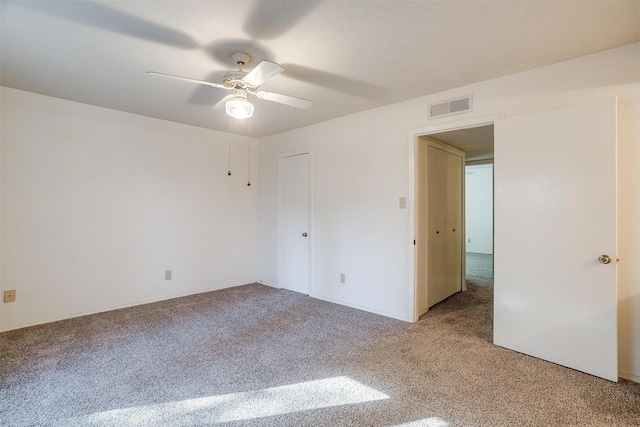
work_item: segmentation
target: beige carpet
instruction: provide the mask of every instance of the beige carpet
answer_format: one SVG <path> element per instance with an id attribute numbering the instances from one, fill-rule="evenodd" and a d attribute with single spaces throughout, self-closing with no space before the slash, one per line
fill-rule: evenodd
<path id="1" fill-rule="evenodd" d="M 640 426 L 640 385 L 628 382 L 616 384 L 491 345 L 491 288 L 469 285 L 470 291 L 454 296 L 432 309 L 422 321 L 411 324 L 325 302 L 291 292 L 253 285 L 208 293 L 0 334 L 0 424 L 4 426 L 139 426 L 244 425 L 305 426 Z"/>
<path id="2" fill-rule="evenodd" d="M 467 252 L 465 255 L 466 267 L 466 278 L 476 284 L 482 286 L 493 286 L 493 255 Z"/>

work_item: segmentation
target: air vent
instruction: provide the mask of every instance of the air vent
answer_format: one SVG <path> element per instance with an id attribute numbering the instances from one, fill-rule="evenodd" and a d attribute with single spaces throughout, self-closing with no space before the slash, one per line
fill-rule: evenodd
<path id="1" fill-rule="evenodd" d="M 436 118 L 469 112 L 472 111 L 472 94 L 464 97 L 449 100 L 430 105 L 429 110 L 429 118 Z"/>

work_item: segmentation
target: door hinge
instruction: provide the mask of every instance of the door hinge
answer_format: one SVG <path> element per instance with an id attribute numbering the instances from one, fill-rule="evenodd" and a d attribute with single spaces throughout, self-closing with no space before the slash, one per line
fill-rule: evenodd
<path id="1" fill-rule="evenodd" d="M 413 245 L 416 245 L 416 241 L 415 238 L 413 241 Z"/>

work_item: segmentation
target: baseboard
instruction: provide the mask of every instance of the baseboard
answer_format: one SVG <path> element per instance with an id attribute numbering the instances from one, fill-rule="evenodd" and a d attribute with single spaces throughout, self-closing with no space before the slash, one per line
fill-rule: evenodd
<path id="1" fill-rule="evenodd" d="M 322 295 L 313 293 L 309 295 L 310 297 L 333 303 L 345 306 L 380 315 L 388 317 L 407 322 L 413 322 L 413 320 L 401 315 L 384 311 L 361 305 L 346 302 Z"/>
<path id="2" fill-rule="evenodd" d="M 619 377 L 632 382 L 640 383 L 640 375 L 624 372 L 619 372 Z"/>
<path id="3" fill-rule="evenodd" d="M 429 308 L 426 308 L 421 310 L 416 313 L 416 318 L 420 318 L 422 315 L 426 314 L 429 310 Z"/>
<path id="4" fill-rule="evenodd" d="M 280 286 L 276 285 L 266 281 L 262 280 L 258 280 L 257 283 L 268 286 L 273 288 L 280 289 L 281 289 Z"/>
<path id="5" fill-rule="evenodd" d="M 0 332 L 5 332 L 64 320 L 95 314 L 126 308 L 184 297 L 209 292 L 256 283 L 257 281 L 253 280 L 248 282 L 221 284 L 199 290 L 187 292 L 162 298 L 158 298 L 146 300 L 141 300 L 130 303 L 123 304 L 105 307 L 100 309 L 77 312 L 66 314 L 58 317 L 48 318 L 12 325 L 6 328 L 0 327 Z"/>

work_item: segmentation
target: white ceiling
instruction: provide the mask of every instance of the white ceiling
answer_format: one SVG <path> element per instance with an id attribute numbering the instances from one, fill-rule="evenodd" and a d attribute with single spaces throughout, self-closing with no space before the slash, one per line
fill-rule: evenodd
<path id="1" fill-rule="evenodd" d="M 490 160 L 494 158 L 494 125 L 487 125 L 477 127 L 460 129 L 432 134 L 428 136 L 465 152 L 465 156 L 466 162 L 471 162 L 485 160 Z"/>
<path id="2" fill-rule="evenodd" d="M 311 110 L 299 110 L 262 100 L 255 100 L 255 114 L 250 123 L 250 135 L 260 137 L 380 106 L 538 67 L 640 41 L 640 1 L 488 1 L 234 1 L 1 1 L 0 83 L 5 86 L 162 119 L 225 131 L 230 128 L 226 113 L 209 108 L 228 92 L 214 88 L 145 75 L 149 70 L 218 82 L 223 72 L 236 68 L 230 56 L 235 51 L 245 51 L 254 58 L 248 69 L 265 59 L 280 63 L 286 71 L 263 85 L 261 89 L 314 100 Z M 234 124 L 233 132 L 249 134 L 249 122 Z"/>

